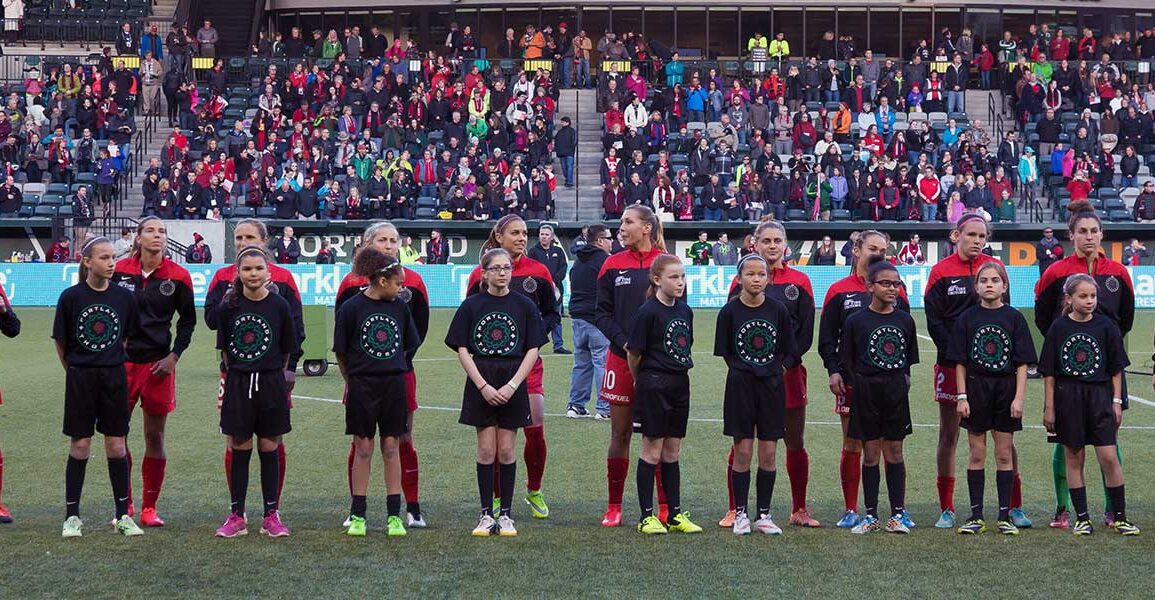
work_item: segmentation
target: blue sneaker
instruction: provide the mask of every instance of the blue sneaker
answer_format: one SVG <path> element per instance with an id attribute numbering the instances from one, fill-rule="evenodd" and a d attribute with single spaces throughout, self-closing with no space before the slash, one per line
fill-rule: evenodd
<path id="1" fill-rule="evenodd" d="M 944 529 L 954 529 L 956 526 L 956 522 L 954 512 L 949 510 L 944 510 L 935 524 L 935 528 Z"/>
<path id="2" fill-rule="evenodd" d="M 849 529 L 855 527 L 860 522 L 860 518 L 856 511 L 852 510 L 848 510 L 836 524 L 837 528 Z"/>
<path id="3" fill-rule="evenodd" d="M 1033 524 L 1031 520 L 1026 516 L 1022 508 L 1016 508 L 1011 510 L 1009 514 L 1011 522 L 1018 528 L 1031 528 Z"/>
<path id="4" fill-rule="evenodd" d="M 903 525 L 908 529 L 913 529 L 917 526 L 907 511 L 903 509 L 900 514 L 900 519 Z"/>

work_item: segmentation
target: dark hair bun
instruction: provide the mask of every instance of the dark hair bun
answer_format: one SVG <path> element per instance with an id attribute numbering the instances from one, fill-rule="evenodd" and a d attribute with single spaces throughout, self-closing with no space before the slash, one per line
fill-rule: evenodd
<path id="1" fill-rule="evenodd" d="M 867 267 L 869 268 L 881 262 L 885 262 L 890 264 L 886 256 L 884 255 L 872 255 L 868 258 Z"/>
<path id="2" fill-rule="evenodd" d="M 1081 212 L 1093 212 L 1094 210 L 1093 205 L 1087 200 L 1080 200 L 1076 201 L 1070 202 L 1067 208 L 1069 213 L 1073 214 Z"/>

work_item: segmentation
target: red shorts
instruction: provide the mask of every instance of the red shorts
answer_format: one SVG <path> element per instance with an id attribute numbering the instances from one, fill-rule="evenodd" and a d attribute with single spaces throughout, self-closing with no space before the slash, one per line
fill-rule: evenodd
<path id="1" fill-rule="evenodd" d="M 144 413 L 151 415 L 167 415 L 175 410 L 175 371 L 158 377 L 151 372 L 155 363 L 140 363 L 126 362 L 124 366 L 126 373 L 128 392 L 129 409 L 133 411 L 139 402 Z"/>
<path id="2" fill-rule="evenodd" d="M 835 400 L 834 413 L 844 417 L 849 415 L 853 396 L 853 388 L 847 385 L 843 387 L 847 390 L 845 395 L 836 395 Z"/>
<path id="3" fill-rule="evenodd" d="M 806 406 L 808 402 L 807 393 L 807 372 L 804 366 L 800 364 L 784 372 L 784 383 L 786 395 L 785 406 L 786 409 L 793 409 L 802 408 Z"/>
<path id="4" fill-rule="evenodd" d="M 217 408 L 219 411 L 223 403 L 224 392 L 225 388 L 226 372 L 222 371 L 220 374 L 217 402 Z M 293 408 L 292 393 L 292 388 L 286 383 L 288 390 L 287 394 L 288 405 L 290 409 Z M 344 405 L 344 396 L 342 402 Z"/>
<path id="5" fill-rule="evenodd" d="M 607 402 L 613 405 L 631 406 L 634 394 L 634 381 L 626 359 L 618 356 L 612 352 L 607 352 L 604 374 L 599 396 Z"/>
<path id="6" fill-rule="evenodd" d="M 544 372 L 542 359 L 539 357 L 534 364 L 526 380 L 527 389 L 527 393 L 531 395 L 544 395 L 543 380 Z M 411 405 L 414 409 L 416 406 L 415 398 Z"/>
<path id="7" fill-rule="evenodd" d="M 933 368 L 934 376 L 934 383 L 935 401 L 942 403 L 953 403 L 957 402 L 957 396 L 958 392 L 957 387 L 956 370 L 956 366 L 947 366 L 936 363 Z"/>

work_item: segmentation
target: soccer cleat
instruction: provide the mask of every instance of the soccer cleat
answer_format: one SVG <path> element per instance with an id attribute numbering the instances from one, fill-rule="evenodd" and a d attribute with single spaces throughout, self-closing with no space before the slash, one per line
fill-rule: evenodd
<path id="1" fill-rule="evenodd" d="M 518 533 L 514 525 L 513 519 L 508 514 L 502 514 L 497 520 L 497 525 L 498 535 L 501 537 L 516 537 Z"/>
<path id="2" fill-rule="evenodd" d="M 987 528 L 984 520 L 980 518 L 971 518 L 957 528 L 957 533 L 963 535 L 979 535 L 987 531 Z"/>
<path id="3" fill-rule="evenodd" d="M 896 513 L 888 519 L 885 525 L 885 530 L 891 533 L 906 534 L 910 533 L 910 529 L 906 525 L 902 517 L 901 513 Z"/>
<path id="4" fill-rule="evenodd" d="M 365 537 L 367 533 L 367 527 L 365 517 L 350 516 L 349 523 L 346 530 L 346 535 L 354 537 Z"/>
<path id="5" fill-rule="evenodd" d="M 718 522 L 719 527 L 726 528 L 730 528 L 734 526 L 736 518 L 736 510 L 729 510 Z"/>
<path id="6" fill-rule="evenodd" d="M 216 530 L 215 536 L 225 538 L 234 538 L 240 536 L 248 535 L 246 520 L 244 516 L 235 513 L 231 513 L 222 526 Z"/>
<path id="7" fill-rule="evenodd" d="M 0 504 L 0 524 L 5 524 L 12 523 L 13 519 L 8 509 L 2 504 Z"/>
<path id="8" fill-rule="evenodd" d="M 387 536 L 394 537 L 406 536 L 407 532 L 399 515 L 393 515 L 388 517 L 387 522 Z"/>
<path id="9" fill-rule="evenodd" d="M 782 529 L 774 523 L 769 514 L 761 514 L 754 524 L 754 529 L 760 533 L 771 535 L 782 535 Z"/>
<path id="10" fill-rule="evenodd" d="M 144 535 L 144 532 L 128 514 L 122 516 L 116 523 L 115 528 L 117 532 L 127 537 Z"/>
<path id="11" fill-rule="evenodd" d="M 1104 525 L 1109 528 L 1112 528 L 1114 523 L 1114 512 L 1110 511 L 1105 511 L 1103 518 Z"/>
<path id="12" fill-rule="evenodd" d="M 1072 534 L 1079 536 L 1090 536 L 1093 532 L 1093 525 L 1090 519 L 1079 519 L 1072 525 L 1071 530 Z"/>
<path id="13" fill-rule="evenodd" d="M 342 524 L 342 529 L 347 529 L 352 523 L 353 516 L 351 513 L 350 515 L 346 517 Z"/>
<path id="14" fill-rule="evenodd" d="M 279 515 L 279 511 L 273 511 L 264 517 L 261 528 L 260 533 L 272 537 L 286 537 L 290 535 L 290 531 L 282 522 Z"/>
<path id="15" fill-rule="evenodd" d="M 1002 535 L 1015 536 L 1020 535 L 1020 529 L 1013 521 L 1001 520 L 997 524 L 998 533 Z"/>
<path id="16" fill-rule="evenodd" d="M 658 507 L 657 516 L 660 521 L 665 524 L 668 524 L 669 520 L 669 510 L 667 504 L 659 504 Z"/>
<path id="17" fill-rule="evenodd" d="M 82 522 L 78 516 L 71 516 L 63 523 L 62 533 L 62 537 L 67 538 L 78 537 L 82 537 Z"/>
<path id="18" fill-rule="evenodd" d="M 497 527 L 497 524 L 491 514 L 483 513 L 480 517 L 478 525 L 473 529 L 471 535 L 475 537 L 489 537 L 494 533 Z"/>
<path id="19" fill-rule="evenodd" d="M 703 531 L 701 527 L 693 523 L 690 519 L 690 513 L 686 510 L 675 515 L 668 521 L 669 525 L 669 531 L 683 533 L 699 533 Z"/>
<path id="20" fill-rule="evenodd" d="M 1010 520 L 1016 527 L 1021 529 L 1026 528 L 1030 528 L 1033 526 L 1033 522 L 1025 514 L 1022 508 L 1014 508 L 1009 512 Z"/>
<path id="21" fill-rule="evenodd" d="M 419 513 L 407 512 L 407 526 L 411 528 L 424 528 L 428 527 L 423 515 L 423 513 L 417 512 Z"/>
<path id="22" fill-rule="evenodd" d="M 549 515 L 549 509 L 540 490 L 535 491 L 529 491 L 525 498 L 525 502 L 530 506 L 532 516 L 539 519 L 546 519 Z"/>
<path id="23" fill-rule="evenodd" d="M 808 509 L 804 508 L 792 513 L 788 521 L 790 525 L 809 528 L 816 528 L 820 527 L 820 523 L 812 517 Z"/>
<path id="24" fill-rule="evenodd" d="M 597 411 L 594 416 L 594 419 L 598 421 L 607 421 L 611 419 L 609 412 Z"/>
<path id="25" fill-rule="evenodd" d="M 844 514 L 838 521 L 835 527 L 847 529 L 853 528 L 860 523 L 861 519 L 855 510 L 847 510 Z"/>
<path id="26" fill-rule="evenodd" d="M 935 524 L 935 528 L 944 529 L 952 529 L 956 527 L 956 521 L 954 512 L 948 509 L 949 510 L 944 510 Z"/>
<path id="27" fill-rule="evenodd" d="M 1140 528 L 1125 519 L 1119 519 L 1114 521 L 1113 528 L 1119 533 L 1124 536 L 1138 536 L 1140 533 Z"/>
<path id="28" fill-rule="evenodd" d="M 908 511 L 904 508 L 900 514 L 901 519 L 904 525 L 909 529 L 914 529 L 916 526 Z"/>
<path id="29" fill-rule="evenodd" d="M 568 405 L 566 415 L 569 418 L 578 419 L 593 417 L 584 407 L 573 405 Z"/>
<path id="30" fill-rule="evenodd" d="M 1053 518 L 1049 524 L 1049 528 L 1066 529 L 1070 529 L 1070 513 L 1065 509 L 1060 507 L 1056 512 Z"/>
<path id="31" fill-rule="evenodd" d="M 155 508 L 152 507 L 148 508 L 144 508 L 141 513 L 141 525 L 148 527 L 163 527 L 165 524 L 164 520 L 160 518 Z"/>
<path id="32" fill-rule="evenodd" d="M 602 527 L 618 527 L 621 523 L 621 504 L 609 504 L 603 516 L 601 523 Z"/>
<path id="33" fill-rule="evenodd" d="M 751 524 L 746 512 L 739 512 L 734 517 L 732 526 L 732 532 L 737 535 L 747 535 L 751 533 Z"/>
<path id="34" fill-rule="evenodd" d="M 863 517 L 858 523 L 851 528 L 851 533 L 861 535 L 871 533 L 877 531 L 881 528 L 877 517 L 868 514 Z"/>
<path id="35" fill-rule="evenodd" d="M 637 530 L 641 533 L 649 535 L 652 534 L 665 534 L 669 532 L 666 527 L 657 517 L 650 515 L 642 519 L 637 526 Z"/>

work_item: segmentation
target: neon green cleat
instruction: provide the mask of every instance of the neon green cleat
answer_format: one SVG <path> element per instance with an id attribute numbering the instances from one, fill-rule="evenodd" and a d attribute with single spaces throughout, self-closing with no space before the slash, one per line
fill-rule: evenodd
<path id="1" fill-rule="evenodd" d="M 135 536 L 139 536 L 144 534 L 143 530 L 138 526 L 132 518 L 126 514 L 120 517 L 115 526 L 117 532 L 127 537 Z"/>
<path id="2" fill-rule="evenodd" d="M 1016 536 L 1020 534 L 1020 530 L 1018 526 L 1013 523 L 1015 522 L 1008 520 L 1003 520 L 997 522 L 997 530 L 1001 535 Z"/>
<path id="3" fill-rule="evenodd" d="M 525 500 L 531 509 L 532 516 L 539 519 L 546 519 L 549 515 L 549 509 L 540 490 L 535 491 L 531 491 L 526 495 Z"/>
<path id="4" fill-rule="evenodd" d="M 646 517 L 638 524 L 637 529 L 640 533 L 647 534 L 664 534 L 668 533 L 667 529 L 656 516 L 651 515 Z"/>
<path id="5" fill-rule="evenodd" d="M 400 517 L 396 515 L 388 516 L 387 525 L 387 535 L 393 537 L 406 536 L 407 532 Z"/>
<path id="6" fill-rule="evenodd" d="M 688 533 L 699 533 L 703 531 L 701 527 L 693 523 L 689 518 L 690 515 L 688 511 L 683 511 L 671 518 L 669 522 L 669 531 L 673 532 Z"/>
<path id="7" fill-rule="evenodd" d="M 63 523 L 62 537 L 67 538 L 78 537 L 82 537 L 82 522 L 80 518 L 76 516 L 71 516 Z"/>
<path id="8" fill-rule="evenodd" d="M 982 519 L 971 518 L 967 520 L 965 523 L 957 528 L 957 533 L 964 535 L 979 535 L 987 531 L 986 522 Z"/>
<path id="9" fill-rule="evenodd" d="M 1113 528 L 1119 533 L 1124 536 L 1137 536 L 1141 533 L 1139 527 L 1124 519 L 1116 519 L 1113 524 Z"/>
<path id="10" fill-rule="evenodd" d="M 365 537 L 367 533 L 367 525 L 364 517 L 354 516 L 349 516 L 349 524 L 345 534 L 354 537 Z"/>

